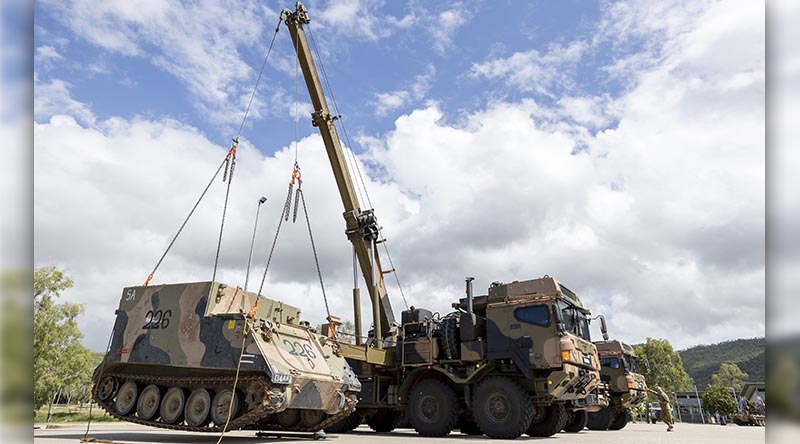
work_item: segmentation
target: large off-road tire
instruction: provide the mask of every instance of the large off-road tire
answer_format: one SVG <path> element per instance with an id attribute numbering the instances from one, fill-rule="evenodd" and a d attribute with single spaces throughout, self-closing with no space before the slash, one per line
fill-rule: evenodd
<path id="1" fill-rule="evenodd" d="M 582 431 L 586 426 L 588 419 L 587 411 L 581 410 L 569 412 L 567 423 L 563 429 L 565 432 L 572 433 L 576 433 Z"/>
<path id="2" fill-rule="evenodd" d="M 449 317 L 442 320 L 443 343 L 445 355 L 449 359 L 460 359 L 460 340 L 458 324 L 458 319 L 454 317 Z"/>
<path id="3" fill-rule="evenodd" d="M 588 414 L 587 428 L 591 430 L 608 430 L 612 423 L 614 419 L 614 415 L 613 411 L 610 407 L 606 407 L 597 412 L 592 412 Z"/>
<path id="4" fill-rule="evenodd" d="M 519 383 L 509 377 L 501 376 L 490 376 L 480 383 L 475 392 L 472 405 L 474 417 L 481 431 L 489 437 L 497 439 L 514 439 L 522 435 L 527 429 L 531 422 L 532 416 L 532 407 L 527 392 Z"/>
<path id="5" fill-rule="evenodd" d="M 346 433 L 350 432 L 354 430 L 363 422 L 363 418 L 360 413 L 356 411 L 352 413 L 348 416 L 341 420 L 325 428 L 324 431 L 327 433 L 337 434 L 338 433 Z"/>
<path id="6" fill-rule="evenodd" d="M 624 428 L 627 424 L 629 419 L 629 409 L 624 409 L 616 412 L 613 420 L 608 429 L 611 430 L 620 430 Z"/>
<path id="7" fill-rule="evenodd" d="M 424 379 L 413 386 L 409 399 L 408 414 L 413 427 L 421 436 L 434 437 L 447 436 L 455 427 L 458 420 L 458 399 L 453 389 L 442 381 L 431 379 Z"/>
<path id="8" fill-rule="evenodd" d="M 552 404 L 548 406 L 536 406 L 538 411 L 534 413 L 533 418 L 526 432 L 530 437 L 550 437 L 562 430 L 567 422 L 567 413 L 564 404 Z"/>
<path id="9" fill-rule="evenodd" d="M 367 424 L 373 431 L 381 433 L 387 433 L 392 431 L 399 426 L 400 422 L 402 419 L 402 412 L 390 409 L 379 409 L 378 411 L 366 419 Z"/>

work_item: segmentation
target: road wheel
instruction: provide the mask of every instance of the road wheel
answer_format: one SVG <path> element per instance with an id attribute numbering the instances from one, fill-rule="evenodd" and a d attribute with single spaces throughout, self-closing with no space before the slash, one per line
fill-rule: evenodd
<path id="1" fill-rule="evenodd" d="M 137 404 L 137 416 L 143 420 L 148 421 L 154 418 L 158 412 L 161 400 L 161 390 L 156 384 L 150 384 L 144 388 L 139 396 Z"/>
<path id="2" fill-rule="evenodd" d="M 229 389 L 225 389 L 220 391 L 215 395 L 211 405 L 210 414 L 211 418 L 215 425 L 220 426 L 225 425 L 228 420 L 230 410 L 230 420 L 235 419 L 239 413 L 241 400 L 237 393 Z"/>
<path id="3" fill-rule="evenodd" d="M 367 424 L 373 431 L 381 433 L 387 433 L 392 431 L 399 426 L 402 419 L 402 414 L 398 411 L 390 409 L 379 409 L 378 411 L 366 419 Z"/>
<path id="4" fill-rule="evenodd" d="M 347 433 L 354 430 L 363 422 L 363 418 L 360 413 L 356 411 L 352 413 L 348 416 L 341 420 L 331 425 L 323 430 L 327 433 Z"/>
<path id="5" fill-rule="evenodd" d="M 434 437 L 445 436 L 455 428 L 458 418 L 458 399 L 453 389 L 443 382 L 435 379 L 425 379 L 414 385 L 409 399 L 408 411 L 412 426 L 421 436 Z"/>
<path id="6" fill-rule="evenodd" d="M 139 392 L 138 385 L 133 381 L 127 381 L 122 385 L 118 391 L 115 402 L 115 409 L 118 414 L 122 416 L 125 416 L 131 413 L 135 407 Z"/>
<path id="7" fill-rule="evenodd" d="M 565 432 L 572 433 L 576 433 L 582 431 L 586 426 L 588 418 L 587 411 L 582 410 L 570 412 L 569 417 L 567 423 L 563 429 Z"/>
<path id="8" fill-rule="evenodd" d="M 606 407 L 597 412 L 592 412 L 588 414 L 587 428 L 591 430 L 608 430 L 612 423 L 614 419 L 614 415 L 612 410 L 610 407 Z"/>
<path id="9" fill-rule="evenodd" d="M 536 411 L 526 433 L 532 437 L 548 437 L 554 435 L 564 428 L 567 421 L 567 414 L 564 404 L 552 404 L 548 406 L 536 406 Z"/>
<path id="10" fill-rule="evenodd" d="M 187 424 L 194 427 L 199 427 L 207 425 L 209 420 L 209 413 L 211 409 L 211 393 L 206 389 L 200 388 L 192 391 L 186 401 L 184 412 Z"/>
<path id="11" fill-rule="evenodd" d="M 621 430 L 627 425 L 629 416 L 629 409 L 623 409 L 623 410 L 616 412 L 615 416 L 612 422 L 609 427 L 609 430 Z"/>
<path id="12" fill-rule="evenodd" d="M 174 424 L 182 420 L 187 396 L 186 392 L 183 388 L 175 387 L 171 387 L 162 398 L 160 409 L 160 413 L 161 421 L 167 424 Z"/>
<path id="13" fill-rule="evenodd" d="M 312 429 L 326 418 L 326 415 L 324 411 L 320 410 L 302 409 L 300 412 L 300 426 L 306 429 Z"/>
<path id="14" fill-rule="evenodd" d="M 480 383 L 475 391 L 473 403 L 473 415 L 481 431 L 489 437 L 499 439 L 514 439 L 522 435 L 526 430 L 531 422 L 532 416 L 532 407 L 525 389 L 518 383 L 512 379 L 504 376 L 490 376 Z"/>
<path id="15" fill-rule="evenodd" d="M 109 376 L 105 376 L 100 382 L 97 387 L 97 397 L 102 401 L 107 401 L 113 398 L 116 393 L 118 386 L 117 380 L 113 377 Z"/>

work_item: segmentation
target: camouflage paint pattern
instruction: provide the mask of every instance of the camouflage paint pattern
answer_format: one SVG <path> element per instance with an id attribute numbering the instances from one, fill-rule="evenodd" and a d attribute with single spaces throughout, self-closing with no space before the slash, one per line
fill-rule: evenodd
<path id="1" fill-rule="evenodd" d="M 473 305 L 475 312 L 486 317 L 487 360 L 511 359 L 524 374 L 537 380 L 536 389 L 537 394 L 546 393 L 555 400 L 565 401 L 582 399 L 595 390 L 600 381 L 600 363 L 595 345 L 573 333 L 559 330 L 552 315 L 552 307 L 560 300 L 566 300 L 576 307 L 584 309 L 580 299 L 551 276 L 541 278 L 491 286 L 487 295 L 474 298 Z M 538 305 L 546 306 L 549 321 L 544 325 L 521 321 L 515 314 L 516 309 Z M 461 299 L 457 305 L 460 309 L 466 309 L 466 299 Z M 568 353 L 570 358 L 565 361 L 563 353 Z"/>
<path id="2" fill-rule="evenodd" d="M 120 373 L 193 376 L 226 375 L 236 371 L 241 352 L 243 331 L 248 328 L 241 365 L 242 374 L 266 374 L 272 382 L 272 386 L 264 388 L 265 394 L 281 391 L 283 395 L 271 398 L 280 400 L 281 405 L 275 407 L 275 412 L 291 409 L 312 409 L 334 414 L 342 409 L 343 393 L 360 391 L 360 383 L 342 356 L 337 343 L 324 336 L 316 334 L 307 324 L 300 325 L 300 310 L 295 307 L 215 282 L 198 282 L 124 288 L 117 313 L 110 350 L 94 374 L 96 379 L 99 371 Z M 253 309 L 254 317 L 246 316 Z"/>
<path id="3" fill-rule="evenodd" d="M 633 372 L 625 366 L 623 358 L 626 357 L 635 359 L 637 358 L 632 347 L 618 340 L 595 342 L 600 358 L 615 358 L 619 361 L 618 369 L 607 366 L 601 366 L 601 378 L 607 382 L 610 397 L 614 405 L 628 408 L 635 407 L 644 403 L 647 396 L 647 385 L 643 375 Z"/>

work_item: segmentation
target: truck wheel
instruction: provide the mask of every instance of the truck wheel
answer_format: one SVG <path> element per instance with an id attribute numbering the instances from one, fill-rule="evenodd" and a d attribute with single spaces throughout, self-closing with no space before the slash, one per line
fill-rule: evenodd
<path id="1" fill-rule="evenodd" d="M 564 428 L 567 421 L 567 413 L 564 404 L 552 404 L 548 406 L 537 406 L 538 412 L 535 413 L 526 433 L 532 437 L 549 437 L 554 435 Z"/>
<path id="2" fill-rule="evenodd" d="M 492 438 L 499 439 L 514 439 L 522 435 L 526 430 L 531 422 L 532 414 L 532 407 L 526 391 L 521 385 L 512 379 L 504 376 L 490 376 L 480 383 L 475 391 L 473 403 L 473 414 L 479 427 L 483 433 Z"/>
<path id="3" fill-rule="evenodd" d="M 379 409 L 376 413 L 371 416 L 367 417 L 366 423 L 373 431 L 381 433 L 387 433 L 397 428 L 402 418 L 401 412 L 389 409 Z"/>
<path id="4" fill-rule="evenodd" d="M 453 389 L 443 382 L 435 379 L 424 379 L 413 387 L 409 400 L 408 413 L 413 427 L 421 436 L 434 437 L 445 436 L 455 428 L 458 418 L 458 400 Z"/>
<path id="5" fill-rule="evenodd" d="M 347 433 L 352 431 L 358 427 L 363 421 L 361 414 L 356 411 L 352 413 L 348 416 L 341 420 L 325 428 L 324 431 L 327 433 Z"/>
<path id="6" fill-rule="evenodd" d="M 606 407 L 597 412 L 592 412 L 588 414 L 587 428 L 591 430 L 608 430 L 612 423 L 615 415 L 610 407 Z"/>
<path id="7" fill-rule="evenodd" d="M 615 416 L 610 426 L 609 425 L 609 430 L 620 430 L 624 428 L 628 423 L 629 411 L 628 409 L 623 409 L 623 410 L 616 412 Z"/>
<path id="8" fill-rule="evenodd" d="M 586 411 L 582 410 L 577 410 L 579 411 L 574 411 L 569 414 L 567 423 L 563 429 L 565 432 L 572 433 L 576 433 L 582 431 L 586 426 L 588 418 Z"/>

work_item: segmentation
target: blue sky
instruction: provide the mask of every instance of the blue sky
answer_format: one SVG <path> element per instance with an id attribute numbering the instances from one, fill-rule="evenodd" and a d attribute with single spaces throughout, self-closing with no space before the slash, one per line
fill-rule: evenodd
<path id="1" fill-rule="evenodd" d="M 608 316 L 611 333 L 631 343 L 662 336 L 680 347 L 764 334 L 765 258 L 765 36 L 763 3 L 717 1 L 487 2 L 391 2 L 352 0 L 308 3 L 311 25 L 367 186 L 389 242 L 409 303 L 445 312 L 460 293 L 464 275 L 476 276 L 476 292 L 494 282 L 554 275 L 579 294 L 593 311 Z M 228 147 L 240 121 L 283 4 L 258 1 L 41 1 L 36 2 L 34 35 L 35 263 L 63 266 L 77 283 L 65 297 L 87 305 L 81 324 L 88 346 L 102 349 L 122 286 L 138 284 L 147 274 Z M 262 194 L 269 197 L 256 242 L 256 259 L 267 251 L 294 156 L 295 60 L 286 27 L 281 28 L 243 136 L 221 258 L 220 279 L 232 285 L 243 284 L 255 202 Z M 307 93 L 300 81 L 300 158 L 326 285 L 333 311 L 348 318 L 352 272 L 339 201 L 319 134 L 310 124 Z M 304 231 L 292 225 L 283 232 L 267 282 L 267 295 L 300 305 L 312 323 L 322 321 L 321 295 Z M 162 266 L 155 282 L 209 280 L 224 189 L 216 184 Z M 403 306 L 390 282 L 397 312 Z"/>
<path id="2" fill-rule="evenodd" d="M 376 23 L 362 26 L 357 22 L 341 30 L 333 29 L 336 25 L 317 21 L 320 9 L 332 7 L 326 2 L 308 2 L 316 39 L 323 52 L 323 59 L 351 132 L 371 134 L 385 132 L 393 127 L 394 118 L 429 100 L 437 101 L 448 116 L 458 116 L 482 107 L 492 100 L 518 100 L 529 96 L 550 104 L 562 93 L 617 96 L 625 85 L 600 70 L 611 53 L 618 55 L 635 49 L 637 41 L 630 41 L 618 48 L 612 48 L 612 42 L 603 42 L 588 63 L 565 68 L 571 84 L 546 85 L 549 94 L 522 90 L 499 79 L 477 78 L 469 74 L 472 67 L 487 60 L 533 50 L 545 54 L 552 45 L 566 45 L 577 39 L 590 37 L 597 27 L 604 4 L 597 2 L 494 2 L 477 1 L 452 3 L 366 2 L 359 14 L 372 15 Z M 223 142 L 231 137 L 233 125 L 223 125 L 198 108 L 191 91 L 180 77 L 154 65 L 151 58 L 166 53 L 148 40 L 138 41 L 142 53 L 135 55 L 108 49 L 75 35 L 70 26 L 75 20 L 48 2 L 36 2 L 35 6 L 36 30 L 34 36 L 36 48 L 54 48 L 59 59 L 38 60 L 36 73 L 41 82 L 59 79 L 69 83 L 72 98 L 89 104 L 97 118 L 146 116 L 150 117 L 169 116 L 202 130 L 209 138 Z M 287 94 L 279 104 L 265 103 L 266 108 L 290 105 L 294 103 L 294 77 L 290 38 L 283 25 L 265 73 L 262 93 L 282 87 Z M 270 9 L 255 19 L 261 26 L 259 35 L 247 44 L 235 45 L 239 60 L 251 68 L 250 75 L 238 79 L 242 90 L 253 85 L 282 2 L 264 2 Z M 266 154 L 294 139 L 293 116 L 281 113 L 273 118 L 252 118 L 245 133 Z M 424 93 L 377 116 L 377 95 L 409 89 L 419 76 L 424 77 Z M 392 17 L 399 20 L 422 12 L 429 17 L 406 26 L 381 31 L 383 18 Z M 233 102 L 217 106 L 217 112 L 236 118 L 243 114 L 244 104 Z M 218 18 L 221 30 L 239 25 L 236 15 Z M 459 17 L 451 28 L 439 15 L 449 12 Z M 301 83 L 300 100 L 308 103 L 307 94 Z M 311 134 L 315 129 L 303 124 L 302 135 Z M 180 66 L 183 60 L 173 59 L 166 62 Z M 284 65 L 283 72 L 276 68 L 276 62 Z"/>

